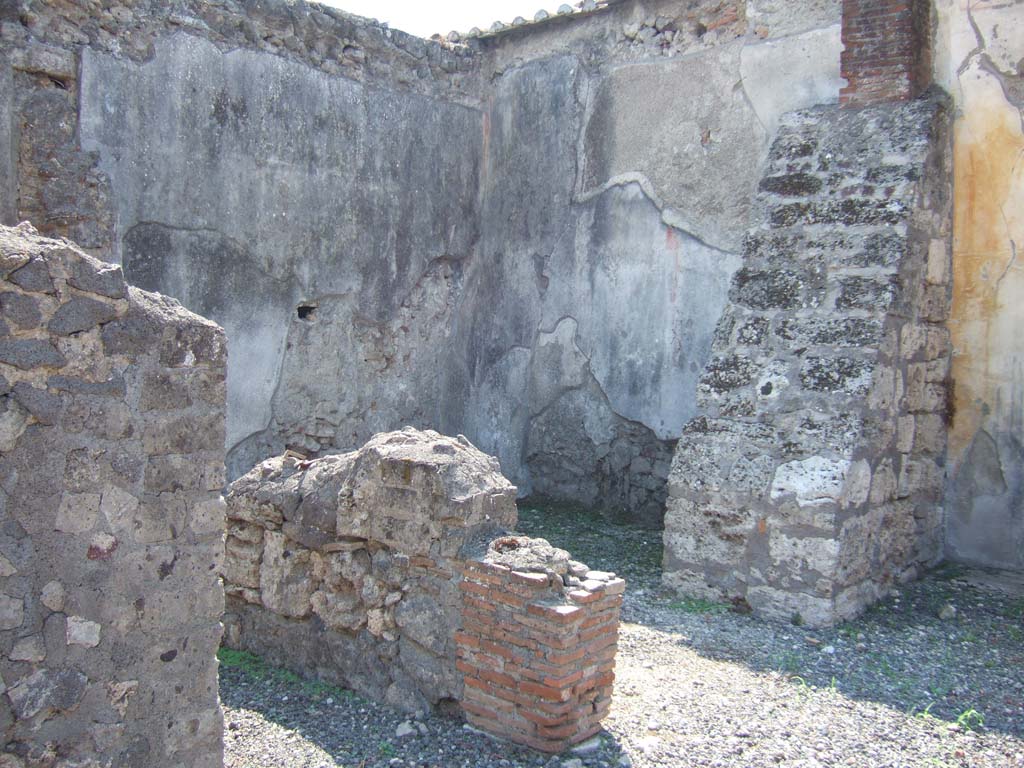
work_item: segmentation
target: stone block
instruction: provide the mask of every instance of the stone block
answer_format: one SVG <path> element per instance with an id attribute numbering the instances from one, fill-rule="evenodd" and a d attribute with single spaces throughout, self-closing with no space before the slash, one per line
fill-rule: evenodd
<path id="1" fill-rule="evenodd" d="M 286 617 L 299 619 L 307 617 L 311 610 L 310 601 L 315 585 L 311 577 L 310 552 L 288 541 L 284 535 L 276 532 L 266 531 L 264 535 L 264 543 L 259 582 L 263 604 L 269 610 Z"/>
<path id="2" fill-rule="evenodd" d="M 803 281 L 797 272 L 790 270 L 757 270 L 742 267 L 734 276 L 729 298 L 736 304 L 759 310 L 786 309 L 794 309 L 801 306 L 803 299 Z"/>
<path id="3" fill-rule="evenodd" d="M 941 467 L 932 458 L 908 458 L 904 462 L 899 478 L 898 493 L 900 498 L 920 495 L 923 499 L 935 499 L 940 496 L 944 485 L 944 473 Z"/>
<path id="4" fill-rule="evenodd" d="M 22 329 L 29 329 L 34 328 L 41 324 L 42 318 L 38 300 L 28 295 L 12 291 L 0 294 L 0 314 L 10 325 Z"/>
<path id="5" fill-rule="evenodd" d="M 65 336 L 89 330 L 95 327 L 109 322 L 119 315 L 117 308 L 110 304 L 97 300 L 84 297 L 74 297 L 59 307 L 50 320 L 47 327 L 50 332 L 61 336 Z"/>
<path id="6" fill-rule="evenodd" d="M 24 370 L 28 370 L 45 367 L 54 368 L 62 368 L 67 362 L 65 358 L 50 341 L 41 339 L 7 339 L 0 339 L 0 363 L 5 363 Z"/>
<path id="7" fill-rule="evenodd" d="M 772 500 L 778 500 L 792 493 L 799 506 L 813 506 L 836 503 L 841 500 L 845 491 L 847 474 L 852 464 L 849 460 L 815 456 L 807 459 L 788 462 L 779 466 L 776 470 L 771 487 L 770 495 Z"/>
<path id="8" fill-rule="evenodd" d="M 800 368 L 800 382 L 807 390 L 828 393 L 840 393 L 852 395 L 865 395 L 870 389 L 874 363 L 869 360 L 846 357 L 815 357 L 807 357 Z"/>

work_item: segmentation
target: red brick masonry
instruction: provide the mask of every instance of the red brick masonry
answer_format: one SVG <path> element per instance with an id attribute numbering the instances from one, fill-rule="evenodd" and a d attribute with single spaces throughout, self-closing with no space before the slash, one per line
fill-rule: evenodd
<path id="1" fill-rule="evenodd" d="M 484 560 L 466 561 L 461 582 L 463 629 L 455 635 L 458 656 L 457 667 L 463 674 L 465 687 L 461 704 L 471 726 L 545 752 L 559 752 L 597 733 L 611 703 L 620 609 L 626 582 L 613 574 L 586 570 L 574 563 L 566 579 L 556 573 L 519 571 Z"/>
<path id="2" fill-rule="evenodd" d="M 842 40 L 844 47 L 841 57 L 841 75 L 849 83 L 841 90 L 840 101 L 843 106 L 865 106 L 870 104 L 914 98 L 930 85 L 930 2 L 926 0 L 842 0 Z"/>

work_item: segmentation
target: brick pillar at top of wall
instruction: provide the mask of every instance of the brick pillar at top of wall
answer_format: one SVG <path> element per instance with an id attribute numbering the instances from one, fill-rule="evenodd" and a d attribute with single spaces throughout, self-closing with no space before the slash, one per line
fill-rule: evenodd
<path id="1" fill-rule="evenodd" d="M 923 92 L 930 83 L 931 55 L 930 34 L 931 0 L 842 0 L 842 40 L 844 47 L 841 57 L 841 74 L 848 84 L 840 91 L 840 102 L 843 106 L 856 107 L 885 102 L 911 99 Z"/>

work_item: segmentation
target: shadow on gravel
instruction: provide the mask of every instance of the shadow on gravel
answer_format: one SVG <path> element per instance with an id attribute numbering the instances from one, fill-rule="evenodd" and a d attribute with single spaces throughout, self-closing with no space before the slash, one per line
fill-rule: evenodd
<path id="1" fill-rule="evenodd" d="M 532 766 L 559 766 L 576 755 L 550 756 L 492 738 L 463 724 L 459 717 L 436 714 L 417 718 L 389 706 L 366 700 L 349 690 L 305 679 L 289 671 L 270 666 L 252 654 L 224 649 L 220 650 L 220 696 L 225 709 L 225 768 L 335 768 L 414 768 L 506 768 Z M 588 753 L 615 764 L 622 751 L 614 735 L 602 730 Z"/>
<path id="2" fill-rule="evenodd" d="M 666 631 L 666 640 L 688 647 L 706 658 L 743 664 L 754 671 L 785 676 L 798 686 L 834 689 L 848 698 L 878 702 L 911 716 L 941 720 L 960 730 L 999 731 L 1019 737 L 1024 736 L 1024 587 L 1019 576 L 981 573 L 954 565 L 943 566 L 878 604 L 856 620 L 828 630 L 811 630 L 798 626 L 772 623 L 732 612 L 729 606 L 667 594 L 661 587 L 661 534 L 580 509 L 564 507 L 520 508 L 520 530 L 533 536 L 542 536 L 594 568 L 614 571 L 628 579 L 622 620 Z"/>

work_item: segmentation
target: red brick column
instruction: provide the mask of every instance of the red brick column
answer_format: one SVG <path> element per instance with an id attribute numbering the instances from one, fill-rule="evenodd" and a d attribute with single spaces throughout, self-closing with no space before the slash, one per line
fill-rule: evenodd
<path id="1" fill-rule="evenodd" d="M 518 571 L 502 565 L 474 559 L 465 564 L 461 585 L 463 629 L 455 635 L 458 657 L 457 666 L 464 676 L 463 707 L 470 725 L 545 752 L 559 752 L 597 733 L 610 706 L 620 609 L 626 582 L 609 574 L 578 569 L 567 580 L 576 585 L 565 587 L 563 577 L 555 573 Z"/>
<path id="2" fill-rule="evenodd" d="M 931 83 L 930 0 L 842 0 L 842 39 L 844 47 L 841 57 L 841 74 L 849 83 L 840 92 L 840 103 L 844 106 L 863 106 L 875 103 L 911 99 L 921 93 Z"/>

